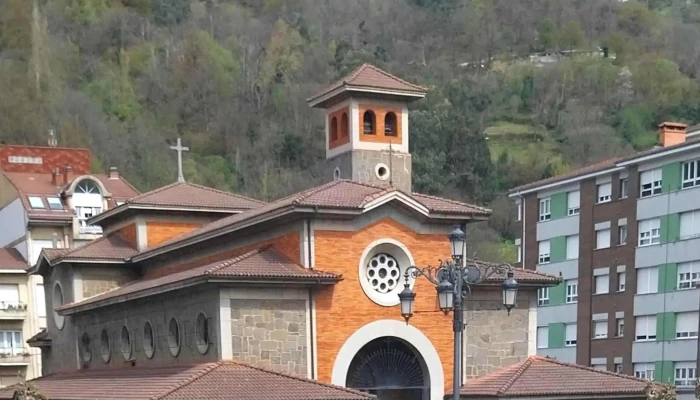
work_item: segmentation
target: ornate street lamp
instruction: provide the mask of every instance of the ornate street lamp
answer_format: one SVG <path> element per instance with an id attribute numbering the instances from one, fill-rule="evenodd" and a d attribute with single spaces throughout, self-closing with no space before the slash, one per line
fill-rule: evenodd
<path id="1" fill-rule="evenodd" d="M 516 302 L 518 287 L 518 283 L 514 276 L 513 267 L 507 264 L 496 264 L 482 263 L 475 260 L 467 262 L 464 258 L 466 241 L 466 235 L 458 226 L 449 235 L 451 247 L 451 260 L 441 261 L 438 267 L 429 266 L 422 268 L 412 266 L 407 269 L 404 276 L 405 280 L 404 290 L 399 295 L 402 315 L 407 323 L 413 314 L 413 308 L 416 295 L 409 285 L 410 278 L 416 278 L 422 276 L 435 285 L 437 291 L 439 307 L 446 315 L 453 310 L 454 354 L 453 389 L 453 400 L 459 400 L 461 383 L 461 336 L 464 329 L 462 302 L 471 291 L 471 286 L 484 282 L 495 275 L 507 276 L 501 283 L 503 295 L 503 304 L 509 315 Z"/>

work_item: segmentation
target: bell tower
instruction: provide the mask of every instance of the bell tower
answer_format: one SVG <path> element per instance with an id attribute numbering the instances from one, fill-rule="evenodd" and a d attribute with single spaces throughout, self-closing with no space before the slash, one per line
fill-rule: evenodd
<path id="1" fill-rule="evenodd" d="M 409 136 L 407 103 L 425 97 L 425 89 L 400 79 L 370 64 L 364 64 L 342 79 L 318 94 L 307 100 L 312 107 L 321 108 L 326 111 L 325 147 L 326 151 L 326 180 L 339 179 L 346 179 L 378 186 L 392 186 L 411 194 L 411 157 L 408 144 Z"/>

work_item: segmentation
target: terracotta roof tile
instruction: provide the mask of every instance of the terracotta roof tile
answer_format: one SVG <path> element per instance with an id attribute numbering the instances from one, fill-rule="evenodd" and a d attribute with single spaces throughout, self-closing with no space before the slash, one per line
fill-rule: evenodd
<path id="1" fill-rule="evenodd" d="M 0 270 L 25 270 L 28 266 L 27 262 L 17 250 L 10 248 L 0 248 Z"/>
<path id="2" fill-rule="evenodd" d="M 561 281 L 561 277 L 522 268 L 514 268 L 511 270 L 514 274 L 514 278 L 520 283 L 524 283 L 535 284 L 539 283 L 544 284 L 556 284 Z M 496 282 L 500 284 L 507 276 L 507 272 L 505 273 L 493 273 L 487 280 L 487 282 Z M 496 266 L 492 263 L 488 263 L 478 260 L 466 259 L 467 264 L 473 263 L 485 270 L 489 266 Z"/>
<path id="3" fill-rule="evenodd" d="M 27 340 L 28 344 L 33 347 L 42 347 L 42 345 L 50 345 L 51 341 L 51 337 L 47 329 L 40 329 L 40 332 L 36 334 Z"/>
<path id="4" fill-rule="evenodd" d="M 160 206 L 171 207 L 184 207 L 218 209 L 243 210 L 253 209 L 265 204 L 265 202 L 231 193 L 222 191 L 207 187 L 190 183 L 182 182 L 177 182 L 143 194 L 130 199 L 126 202 L 127 204 Z"/>
<path id="5" fill-rule="evenodd" d="M 54 262 L 58 259 L 85 259 L 122 261 L 129 258 L 138 253 L 137 249 L 133 247 L 129 241 L 120 232 L 116 232 L 95 240 L 83 246 L 72 249 L 50 249 L 54 251 L 45 252 L 50 261 Z"/>
<path id="6" fill-rule="evenodd" d="M 594 164 L 562 174 L 530 183 L 513 188 L 508 192 L 512 193 L 530 189 L 549 184 L 555 183 L 569 179 L 578 177 L 597 172 L 600 172 L 609 169 L 614 168 L 617 162 L 621 158 L 618 157 L 606 160 Z"/>
<path id="7" fill-rule="evenodd" d="M 644 394 L 648 385 L 648 381 L 633 377 L 562 362 L 538 356 L 532 356 L 522 362 L 499 370 L 486 376 L 468 381 L 461 391 L 461 397 L 466 398 L 472 397 L 493 396 L 513 397 L 520 396 L 584 396 L 626 394 Z"/>
<path id="8" fill-rule="evenodd" d="M 208 363 L 193 365 L 177 365 L 154 367 L 88 369 L 58 373 L 39 378 L 32 381 L 42 394 L 53 400 L 251 400 L 361 400 L 375 398 L 370 395 L 357 391 L 267 370 L 232 361 L 221 361 L 214 363 Z M 12 399 L 15 389 L 11 387 L 0 390 L 0 399 Z"/>
<path id="9" fill-rule="evenodd" d="M 457 201 L 418 193 L 413 193 L 412 196 L 418 201 L 434 212 L 459 213 L 464 213 L 488 215 L 491 215 L 491 210 L 486 208 Z"/>

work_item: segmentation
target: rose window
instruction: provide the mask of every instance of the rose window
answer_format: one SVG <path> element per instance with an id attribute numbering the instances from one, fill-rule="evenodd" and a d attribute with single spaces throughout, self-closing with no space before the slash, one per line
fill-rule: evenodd
<path id="1" fill-rule="evenodd" d="M 400 280 L 401 274 L 399 265 L 395 258 L 388 254 L 384 253 L 380 253 L 372 257 L 367 264 L 366 273 L 366 278 L 374 290 L 383 294 L 390 292 L 398 286 Z"/>

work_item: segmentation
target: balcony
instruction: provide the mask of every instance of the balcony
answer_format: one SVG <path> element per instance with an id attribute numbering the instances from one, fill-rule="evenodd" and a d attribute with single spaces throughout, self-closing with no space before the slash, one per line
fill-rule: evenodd
<path id="1" fill-rule="evenodd" d="M 101 234 L 103 229 L 99 226 L 93 225 L 88 225 L 87 226 L 86 221 L 82 220 L 79 221 L 79 226 L 78 230 L 80 234 Z"/>
<path id="2" fill-rule="evenodd" d="M 28 309 L 27 304 L 20 302 L 14 302 L 0 301 L 0 320 L 22 320 L 28 317 Z"/>
<path id="3" fill-rule="evenodd" d="M 30 364 L 32 354 L 30 353 L 28 349 L 20 348 L 6 348 L 0 347 L 0 366 L 26 366 Z"/>

